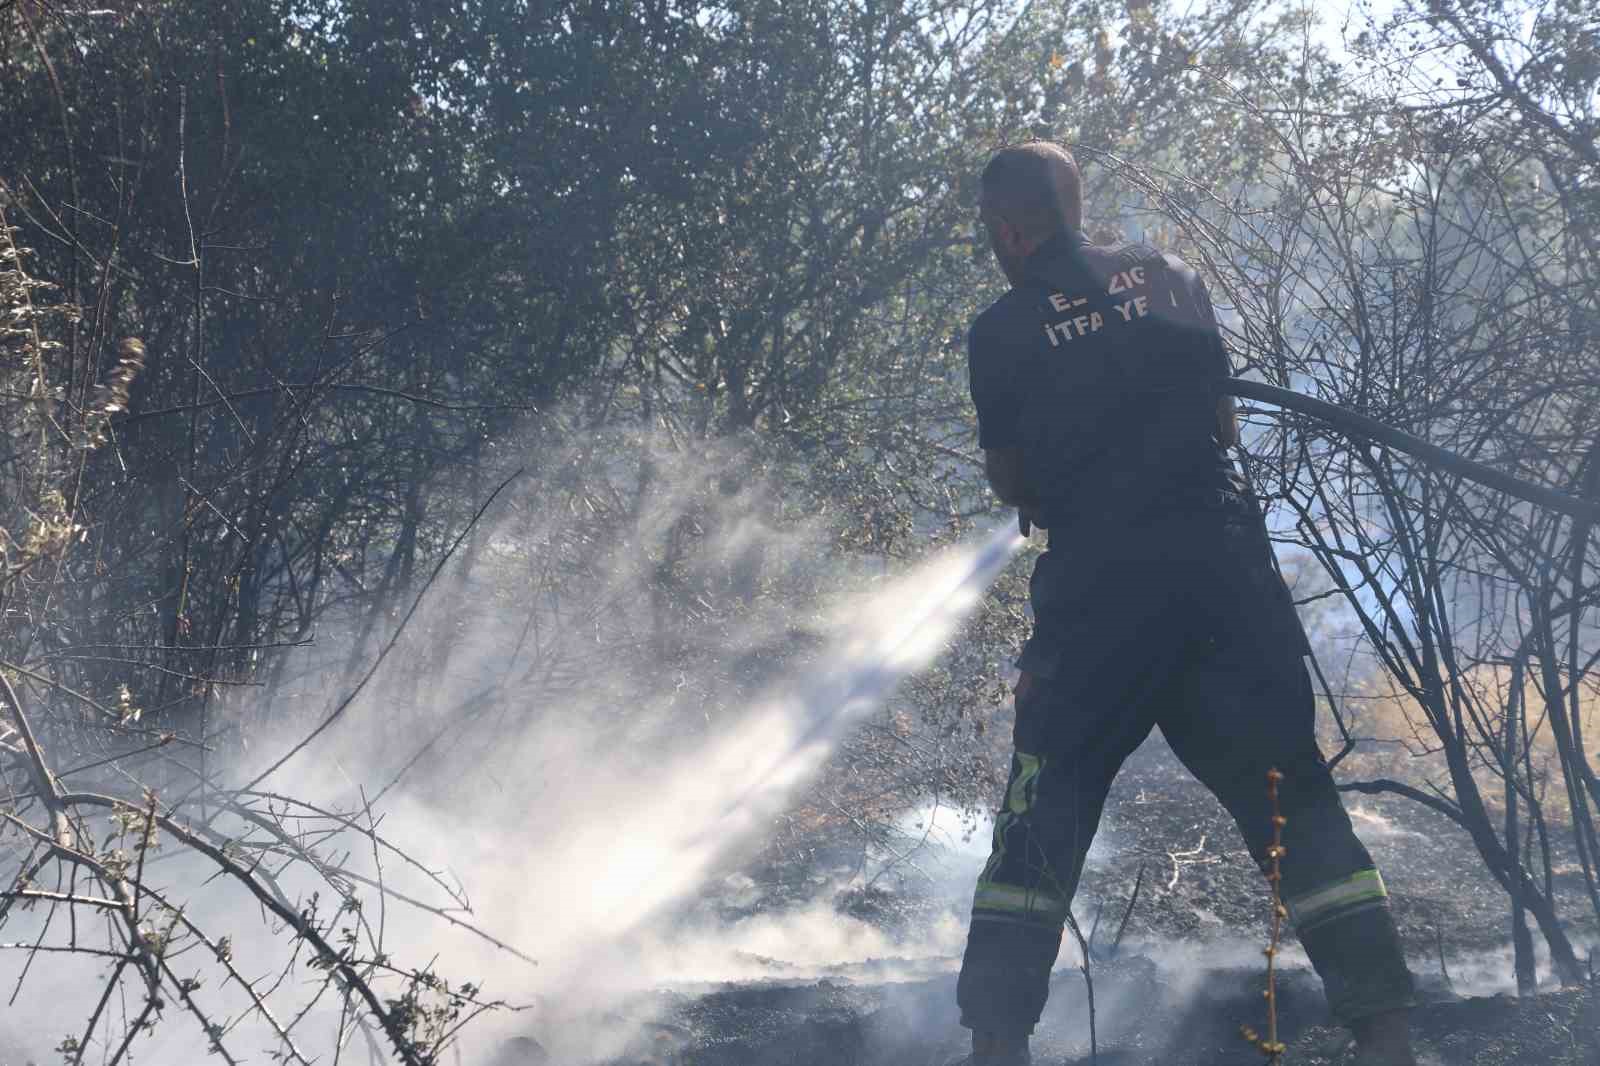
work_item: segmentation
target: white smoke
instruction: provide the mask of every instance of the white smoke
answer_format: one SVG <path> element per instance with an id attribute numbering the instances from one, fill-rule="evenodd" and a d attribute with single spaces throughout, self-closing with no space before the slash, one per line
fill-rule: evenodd
<path id="1" fill-rule="evenodd" d="M 472 869 L 496 882 L 489 899 L 526 902 L 483 917 L 504 936 L 537 952 L 542 966 L 530 984 L 551 1004 L 592 1003 L 659 983 L 726 980 L 762 973 L 749 957 L 773 957 L 797 966 L 884 956 L 896 949 L 881 933 L 819 905 L 720 926 L 650 928 L 651 919 L 695 892 L 729 857 L 757 842 L 796 790 L 818 772 L 846 731 L 892 692 L 898 682 L 936 656 L 1020 542 L 1014 531 L 1000 530 L 970 545 L 950 549 L 828 613 L 820 628 L 830 635 L 825 650 L 801 677 L 785 679 L 726 728 L 648 768 L 618 779 L 603 752 L 581 756 L 584 769 L 541 796 L 535 816 L 542 831 L 524 854 L 507 862 L 499 834 L 483 835 Z M 554 1052 L 572 1057 L 595 1053 L 594 1034 L 568 1030 L 543 1037 Z M 947 924 L 938 951 L 953 952 L 960 933 Z"/>
<path id="2" fill-rule="evenodd" d="M 718 981 L 885 957 L 904 951 L 877 929 L 817 903 L 729 920 L 671 914 L 759 842 L 798 790 L 817 774 L 841 740 L 903 680 L 936 657 L 1022 542 L 1013 529 L 1000 529 L 969 543 L 943 550 L 901 574 L 862 581 L 824 607 L 801 605 L 818 650 L 752 700 L 726 692 L 727 710 L 684 708 L 680 691 L 715 692 L 727 660 L 782 637 L 793 618 L 751 616 L 750 630 L 701 660 L 710 677 L 666 679 L 649 704 L 620 715 L 602 656 L 589 678 L 517 689 L 507 648 L 547 639 L 545 662 L 571 662 L 584 633 L 528 634 L 522 619 L 481 590 L 418 617 L 420 642 L 446 628 L 453 647 L 420 714 L 401 706 L 409 694 L 383 687 L 357 702 L 321 744 L 263 786 L 324 805 L 359 806 L 426 742 L 432 764 L 386 795 L 371 817 L 420 864 L 410 868 L 354 832 L 320 841 L 318 855 L 449 912 L 537 961 L 537 966 L 400 900 L 368 893 L 361 918 L 378 927 L 397 967 L 426 966 L 528 1010 L 487 1017 L 465 1030 L 455 1054 L 480 1062 L 503 1035 L 531 1031 L 565 1062 L 615 1054 L 630 1035 L 615 1012 L 629 994 L 660 985 Z M 105 958 L 53 955 L 36 964 L 20 984 L 26 952 L 0 954 L 0 979 L 19 991 L 0 1021 L 0 1063 L 53 1060 L 58 1042 L 80 1033 L 108 976 Z M 214 868 L 169 846 L 148 867 L 152 883 L 200 927 L 231 939 L 234 959 L 249 979 L 272 980 L 290 938 L 233 885 L 208 879 Z M 176 972 L 194 975 L 233 1047 L 256 1057 L 274 1041 L 199 951 L 174 959 Z M 285 1016 L 310 1010 L 299 1036 L 301 1051 L 328 1062 L 342 1011 L 335 992 L 310 1006 L 320 975 L 301 962 L 277 991 Z M 713 550 L 725 557 L 758 548 L 787 565 L 824 567 L 811 531 L 778 535 L 746 514 L 725 522 Z M 161 1024 L 135 1041 L 133 1061 L 179 1063 L 202 1060 L 209 1041 L 170 1003 Z M 430 739 L 424 728 L 453 697 L 488 683 L 502 686 L 494 712 Z M 327 698 L 351 649 L 325 645 L 297 683 L 274 691 L 277 700 Z M 596 564 L 595 599 L 635 608 L 638 585 L 624 544 Z M 334 915 L 338 901 L 308 868 L 286 868 L 278 877 L 285 897 L 304 907 L 319 890 L 321 916 Z M 666 490 L 623 537 L 655 535 L 683 515 L 682 497 Z M 925 950 L 945 957 L 958 948 L 961 926 L 953 919 L 937 926 Z M 421 867 L 464 887 L 473 912 L 456 913 Z M 12 919 L 6 939 L 63 938 L 61 928 Z M 255 737 L 251 762 L 266 766 L 286 748 L 288 739 Z M 524 531 L 500 525 L 486 550 L 525 551 Z M 137 985 L 111 1011 L 113 1035 L 139 1010 Z M 517 690 L 545 701 L 534 715 L 516 702 Z M 346 1053 L 367 1060 L 360 1036 Z M 85 1061 L 111 1057 L 97 1045 Z"/>

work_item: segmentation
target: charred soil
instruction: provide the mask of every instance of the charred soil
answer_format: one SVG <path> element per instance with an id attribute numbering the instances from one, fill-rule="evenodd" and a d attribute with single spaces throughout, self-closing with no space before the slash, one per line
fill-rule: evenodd
<path id="1" fill-rule="evenodd" d="M 1268 903 L 1262 880 L 1221 805 L 1186 773 L 1157 736 L 1130 759 L 1112 793 L 1078 901 L 1084 929 L 1096 926 L 1093 970 L 1099 1063 L 1110 1066 L 1243 1066 L 1263 1060 L 1240 1035 L 1241 1024 L 1264 1029 L 1262 948 L 1267 940 Z M 961 1059 L 968 1044 L 954 1005 L 956 957 L 919 950 L 928 921 L 966 903 L 920 877 L 906 876 L 839 893 L 834 902 L 841 912 L 874 923 L 906 947 L 905 955 L 821 968 L 793 966 L 782 959 L 752 959 L 765 979 L 658 991 L 629 1012 L 638 1033 L 629 1052 L 607 1066 L 941 1066 Z M 1600 1065 L 1600 999 L 1595 985 L 1563 989 L 1547 980 L 1536 997 L 1513 997 L 1506 898 L 1483 869 L 1466 834 L 1445 819 L 1404 800 L 1347 795 L 1355 825 L 1383 869 L 1420 994 L 1413 1024 L 1424 1063 L 1455 1065 L 1522 1064 Z M 1353 1061 L 1346 1032 L 1331 1023 L 1319 980 L 1291 940 L 1279 981 L 1279 1034 L 1289 1046 L 1284 1063 L 1331 1066 Z M 1085 984 L 1069 938 L 1053 978 L 1050 1001 L 1034 1038 L 1034 1061 L 1045 1066 L 1090 1062 L 1089 1013 Z M 827 871 L 813 868 L 802 876 L 765 869 L 765 906 L 780 906 L 825 880 Z M 1142 865 L 1143 885 L 1119 952 L 1110 946 Z M 1592 925 L 1568 930 L 1582 952 L 1597 939 Z M 1565 913 L 1583 913 L 1576 897 Z"/>

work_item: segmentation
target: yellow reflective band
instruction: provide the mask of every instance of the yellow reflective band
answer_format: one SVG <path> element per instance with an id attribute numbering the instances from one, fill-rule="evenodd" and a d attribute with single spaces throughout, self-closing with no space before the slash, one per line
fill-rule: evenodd
<path id="1" fill-rule="evenodd" d="M 1015 814 L 1025 814 L 1031 805 L 1028 790 L 1034 785 L 1042 770 L 1044 760 L 1040 757 L 1016 750 L 1015 757 L 1018 763 L 1018 771 L 1014 777 L 1007 795 L 1006 809 Z"/>
<path id="2" fill-rule="evenodd" d="M 1375 869 L 1359 870 L 1347 879 L 1286 901 L 1295 926 L 1301 929 L 1337 912 L 1341 912 L 1358 905 L 1380 902 L 1388 897 L 1379 871 Z"/>
<path id="3" fill-rule="evenodd" d="M 1007 791 L 1005 804 L 996 815 L 991 856 L 979 877 L 980 884 L 985 883 L 1001 868 L 1007 852 L 1006 839 L 1009 829 L 1019 816 L 1025 816 L 1031 804 L 1030 793 L 1043 767 L 1043 758 L 1015 750 L 1014 755 L 1017 766 Z"/>
<path id="4" fill-rule="evenodd" d="M 1021 914 L 1040 917 L 1053 924 L 1064 922 L 1068 903 L 1062 898 L 1050 893 L 1009 885 L 990 883 L 979 883 L 974 900 L 974 911 L 986 910 Z"/>

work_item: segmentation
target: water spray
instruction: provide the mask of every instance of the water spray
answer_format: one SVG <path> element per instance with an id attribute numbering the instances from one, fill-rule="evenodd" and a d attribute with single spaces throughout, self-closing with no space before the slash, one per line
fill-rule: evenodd
<path id="1" fill-rule="evenodd" d="M 775 816 L 792 791 L 818 771 L 851 726 L 882 703 L 906 677 L 928 665 L 1025 541 L 1012 527 L 1004 524 L 973 543 L 948 549 L 849 608 L 849 622 L 829 644 L 802 684 L 773 693 L 727 735 L 702 752 L 691 769 L 698 792 L 710 773 L 723 784 L 696 817 L 680 823 L 695 828 L 683 846 L 707 851 L 705 861 Z"/>
<path id="2" fill-rule="evenodd" d="M 538 947 L 544 975 L 568 987 L 615 984 L 613 961 L 596 945 L 609 945 L 627 957 L 632 938 L 651 934 L 661 913 L 694 894 L 726 860 L 766 834 L 798 789 L 817 776 L 852 727 L 889 697 L 901 681 L 932 663 L 1024 541 L 1009 522 L 971 541 L 946 549 L 844 604 L 820 654 L 799 676 L 756 699 L 747 711 L 691 750 L 669 758 L 647 775 L 634 774 L 623 789 L 609 794 L 607 816 L 591 825 L 581 823 L 530 865 L 530 891 L 543 898 L 556 898 L 560 885 L 541 886 L 542 871 L 587 869 L 584 895 L 567 899 L 526 934 Z M 594 855 L 606 856 L 598 869 Z"/>
<path id="3" fill-rule="evenodd" d="M 933 661 L 1025 541 L 1009 522 L 977 538 L 946 550 L 849 602 L 827 627 L 824 650 L 800 675 L 771 690 L 714 736 L 605 796 L 606 817 L 596 826 L 581 825 L 528 863 L 526 892 L 550 903 L 522 934 L 538 945 L 546 985 L 577 1004 L 616 995 L 620 974 L 632 988 L 696 975 L 669 947 L 653 968 L 638 945 L 660 934 L 655 919 L 696 892 L 730 857 L 765 833 L 799 789 L 818 774 L 853 726 L 890 696 L 898 684 Z M 1226 389 L 1239 396 L 1313 416 L 1356 439 L 1377 441 L 1481 484 L 1587 522 L 1600 518 L 1599 505 L 1505 475 L 1349 410 L 1257 382 L 1233 380 Z M 586 870 L 583 894 L 563 893 L 555 873 L 575 869 Z M 592 860 L 599 853 L 607 858 L 601 869 Z"/>
<path id="4" fill-rule="evenodd" d="M 930 663 L 1025 540 L 1009 523 L 968 544 L 946 550 L 850 606 L 838 630 L 802 680 L 767 695 L 741 721 L 647 787 L 659 801 L 640 814 L 643 824 L 633 838 L 646 846 L 640 854 L 619 856 L 621 870 L 651 869 L 650 888 L 642 893 L 633 878 L 614 895 L 599 887 L 595 896 L 607 900 L 603 924 L 591 930 L 594 935 L 630 928 L 689 891 L 732 847 L 762 831 L 796 789 L 817 773 L 851 727 L 892 693 L 899 682 Z M 1226 385 L 1230 393 L 1315 417 L 1354 437 L 1375 440 L 1474 481 L 1589 523 L 1600 518 L 1600 505 L 1512 477 L 1344 408 L 1263 383 L 1234 379 Z"/>

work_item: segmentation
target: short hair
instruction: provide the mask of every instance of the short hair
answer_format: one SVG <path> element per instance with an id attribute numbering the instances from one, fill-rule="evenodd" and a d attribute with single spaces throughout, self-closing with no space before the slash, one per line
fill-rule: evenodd
<path id="1" fill-rule="evenodd" d="M 1041 237 L 1048 237 L 1064 229 L 1080 227 L 1082 218 L 1082 193 L 1081 176 L 1077 163 L 1067 150 L 1049 141 L 1037 140 L 996 150 L 982 173 L 981 194 L 994 210 L 1012 224 Z"/>

